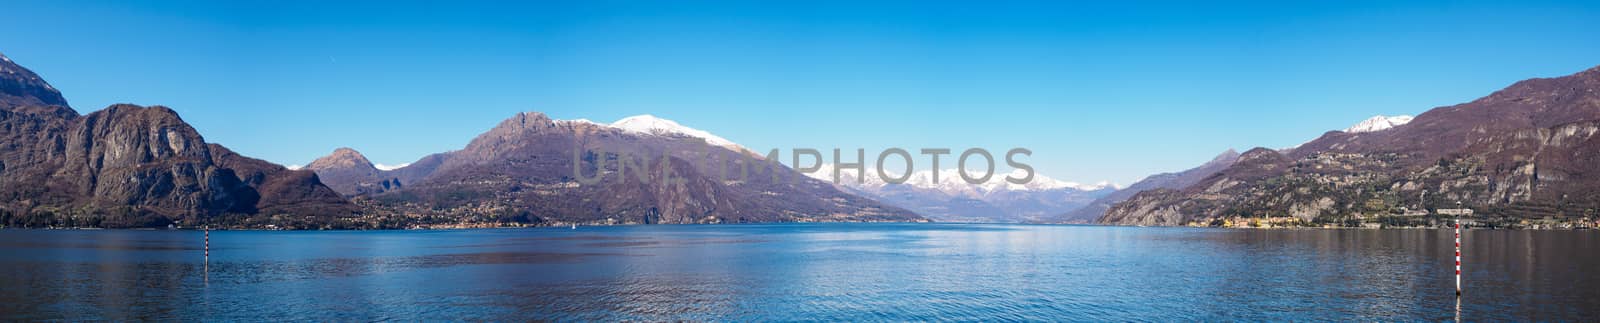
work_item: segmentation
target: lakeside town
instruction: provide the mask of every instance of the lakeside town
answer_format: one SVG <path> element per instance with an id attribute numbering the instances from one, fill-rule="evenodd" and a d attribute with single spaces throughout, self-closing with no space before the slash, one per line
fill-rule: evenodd
<path id="1" fill-rule="evenodd" d="M 1190 227 L 1251 228 L 1349 228 L 1372 229 L 1407 229 L 1452 228 L 1458 219 L 1463 228 L 1486 229 L 1543 230 L 1586 230 L 1600 228 L 1600 218 L 1592 214 L 1580 217 L 1558 217 L 1524 218 L 1501 216 L 1477 215 L 1472 209 L 1462 208 L 1460 209 L 1438 209 L 1431 212 L 1424 210 L 1408 210 L 1399 214 L 1368 216 L 1355 215 L 1339 221 L 1309 221 L 1291 216 L 1247 218 L 1238 216 L 1192 221 L 1184 225 Z"/>

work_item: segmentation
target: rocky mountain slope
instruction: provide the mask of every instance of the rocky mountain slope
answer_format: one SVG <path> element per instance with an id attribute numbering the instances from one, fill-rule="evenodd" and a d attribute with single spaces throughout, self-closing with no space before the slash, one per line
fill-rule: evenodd
<path id="1" fill-rule="evenodd" d="M 1135 183 L 1097 199 L 1078 209 L 1061 215 L 1055 218 L 1050 222 L 1061 223 L 1092 223 L 1101 218 L 1113 205 L 1128 199 L 1141 192 L 1157 189 L 1182 189 L 1199 182 L 1212 175 L 1232 165 L 1241 155 L 1232 148 L 1221 153 L 1202 165 L 1184 171 L 1151 175 Z"/>
<path id="2" fill-rule="evenodd" d="M 286 227 L 332 227 L 348 224 L 340 219 L 358 214 L 357 208 L 320 183 L 310 171 L 291 171 L 270 163 L 243 157 L 219 145 L 208 143 L 172 110 L 161 106 L 144 107 L 122 103 L 82 116 L 69 107 L 59 92 L 33 73 L 0 54 L 0 225 L 19 226 L 151 227 L 172 224 L 257 225 L 274 224 Z"/>
<path id="3" fill-rule="evenodd" d="M 923 221 L 914 213 L 839 191 L 827 183 L 807 178 L 782 165 L 753 156 L 722 138 L 696 136 L 703 132 L 654 117 L 624 118 L 626 128 L 580 120 L 553 120 L 541 113 L 520 113 L 477 137 L 461 150 L 431 155 L 393 171 L 376 170 L 351 150 L 326 157 L 308 167 L 324 175 L 333 186 L 357 196 L 358 203 L 404 217 L 446 216 L 475 218 L 483 221 L 542 224 L 563 223 L 718 223 L 841 221 Z M 584 177 L 599 176 L 597 182 L 583 183 L 575 172 L 575 165 Z"/>
<path id="4" fill-rule="evenodd" d="M 1405 124 L 1371 132 L 1332 131 L 1291 151 L 1255 149 L 1245 153 L 1235 165 L 1185 189 L 1157 189 L 1143 192 L 1109 210 L 1099 222 L 1114 224 L 1176 225 L 1222 221 L 1233 218 L 1276 218 L 1308 224 L 1352 224 L 1377 218 L 1401 216 L 1455 206 L 1457 202 L 1474 209 L 1485 225 L 1505 225 L 1528 219 L 1578 219 L 1595 217 L 1600 201 L 1600 141 L 1595 136 L 1600 127 L 1600 66 L 1564 77 L 1525 80 L 1472 102 L 1432 109 Z"/>

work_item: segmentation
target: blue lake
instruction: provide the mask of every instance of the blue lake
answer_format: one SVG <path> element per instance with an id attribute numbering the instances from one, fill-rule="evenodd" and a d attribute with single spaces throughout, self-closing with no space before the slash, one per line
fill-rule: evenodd
<path id="1" fill-rule="evenodd" d="M 326 232 L 212 232 L 210 259 L 203 257 L 201 231 L 74 231 L 0 230 L 0 319 L 272 321 L 465 320 L 921 321 L 932 320 L 1401 320 L 1589 320 L 1600 316 L 1600 231 L 1468 231 L 1465 246 L 1465 296 L 1454 296 L 1451 233 L 1447 230 L 1266 230 L 957 224 L 788 224 L 780 225 L 678 225 L 439 231 Z"/>

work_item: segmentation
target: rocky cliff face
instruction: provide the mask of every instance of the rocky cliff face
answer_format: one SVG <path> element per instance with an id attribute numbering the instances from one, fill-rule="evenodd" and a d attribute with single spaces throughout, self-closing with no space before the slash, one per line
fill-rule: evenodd
<path id="1" fill-rule="evenodd" d="M 243 158 L 217 145 L 209 144 L 173 111 L 161 106 L 145 107 L 122 104 L 81 116 L 65 105 L 59 93 L 34 74 L 5 58 L 0 64 L 0 131 L 0 165 L 0 219 L 8 226 L 146 227 L 173 224 L 240 224 L 264 221 L 254 216 L 285 215 L 298 216 L 296 223 L 312 219 L 352 215 L 356 209 L 322 186 L 310 172 L 293 172 L 269 163 Z"/>
<path id="2" fill-rule="evenodd" d="M 1595 135 L 1600 127 L 1600 67 L 1563 77 L 1525 80 L 1470 103 L 1432 109 L 1404 125 L 1385 130 L 1362 133 L 1330 132 L 1285 154 L 1260 148 L 1247 153 L 1240 161 L 1217 175 L 1184 189 L 1148 191 L 1110 209 L 1100 222 L 1115 224 L 1152 224 L 1173 225 L 1231 218 L 1292 218 L 1309 223 L 1344 223 L 1438 208 L 1453 208 L 1458 201 L 1493 221 L 1513 221 L 1530 218 L 1592 218 L 1600 207 L 1600 144 Z"/>
<path id="3" fill-rule="evenodd" d="M 229 169 L 217 167 L 210 157 L 209 148 L 197 133 L 180 119 L 172 110 L 158 106 L 148 108 L 130 105 L 116 105 L 76 119 L 66 136 L 66 147 L 62 165 L 51 178 L 71 195 L 89 197 L 88 204 L 97 208 L 112 208 L 135 205 L 154 213 L 193 216 L 202 214 L 211 215 L 222 212 L 253 213 L 259 196 Z"/>
<path id="4" fill-rule="evenodd" d="M 358 198 L 386 211 L 408 216 L 432 213 L 495 222 L 553 223 L 568 222 L 597 223 L 708 223 L 834 221 L 902 221 L 922 219 L 910 212 L 836 190 L 832 185 L 799 175 L 785 167 L 691 137 L 643 134 L 592 123 L 553 120 L 540 113 L 520 113 L 477 137 L 461 150 L 428 156 L 403 168 L 381 172 L 358 183 L 335 182 L 335 187 L 368 185 L 391 178 L 402 189 L 364 193 Z M 598 183 L 580 184 L 574 173 L 574 160 L 585 176 L 600 176 Z M 732 176 L 746 165 L 751 168 L 752 176 Z"/>

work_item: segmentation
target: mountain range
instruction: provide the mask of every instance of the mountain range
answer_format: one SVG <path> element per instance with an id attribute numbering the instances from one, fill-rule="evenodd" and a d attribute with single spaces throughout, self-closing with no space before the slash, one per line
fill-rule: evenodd
<path id="1" fill-rule="evenodd" d="M 473 218 L 482 222 L 615 224 L 852 221 L 924 221 L 913 212 L 841 191 L 824 182 L 804 176 L 779 163 L 762 159 L 728 140 L 668 120 L 646 115 L 626 118 L 607 125 L 585 120 L 554 120 L 539 112 L 514 115 L 470 142 L 464 149 L 430 155 L 395 170 L 380 170 L 354 149 L 342 148 L 307 165 L 340 193 L 356 198 L 357 203 L 399 218 L 442 216 L 450 218 Z M 575 167 L 589 176 L 599 176 L 597 183 L 582 183 L 574 172 Z M 631 175 L 621 164 L 636 165 Z M 749 172 L 756 175 L 734 177 L 734 172 Z"/>
<path id="2" fill-rule="evenodd" d="M 1107 195 L 1071 212 L 1056 217 L 1048 222 L 1055 223 L 1095 223 L 1113 206 L 1132 197 L 1139 192 L 1158 189 L 1182 189 L 1197 183 L 1230 166 L 1239 159 L 1240 154 L 1232 149 L 1228 149 L 1200 166 L 1178 172 L 1151 175 L 1122 189 Z M 1381 131 L 1410 122 L 1414 117 L 1405 115 L 1397 116 L 1378 115 L 1359 122 L 1343 130 L 1348 133 L 1359 133 Z"/>
<path id="3" fill-rule="evenodd" d="M 430 155 L 401 167 L 382 169 L 353 149 L 340 149 L 297 170 L 241 155 L 205 139 L 170 108 L 121 104 L 80 116 L 57 90 L 34 73 L 0 54 L 0 161 L 0 225 L 23 227 L 114 227 L 207 226 L 253 228 L 320 229 L 398 228 L 437 225 L 548 225 L 566 223 L 703 223 L 854 221 L 926 221 L 912 212 L 839 191 L 831 185 L 801 175 L 780 164 L 760 159 L 725 139 L 652 116 L 638 116 L 606 126 L 583 120 L 553 120 L 540 113 L 518 113 L 476 138 L 462 149 Z M 762 175 L 738 178 L 724 175 L 724 169 L 746 169 Z M 600 180 L 588 185 L 573 177 L 578 168 Z"/>
<path id="4" fill-rule="evenodd" d="M 1038 175 L 1028 184 L 1004 183 L 1005 173 L 977 185 L 960 181 L 954 169 L 916 171 L 906 183 L 890 184 L 874 176 L 858 179 L 847 172 L 834 184 L 831 167 L 803 174 L 720 136 L 651 115 L 637 115 L 606 124 L 585 120 L 555 120 L 535 111 L 515 114 L 454 151 L 438 152 L 403 165 L 377 166 L 355 149 L 341 148 L 302 167 L 289 168 L 243 156 L 206 139 L 168 107 L 121 104 L 80 115 L 57 90 L 33 72 L 0 55 L 0 225 L 28 227 L 108 227 L 213 226 L 249 228 L 386 228 L 450 226 L 858 221 L 1058 222 L 1130 225 L 1210 225 L 1262 220 L 1297 225 L 1358 225 L 1371 222 L 1406 223 L 1435 219 L 1439 208 L 1472 207 L 1484 226 L 1515 226 L 1533 219 L 1594 219 L 1600 211 L 1600 140 L 1600 67 L 1561 77 L 1524 80 L 1472 102 L 1432 109 L 1417 116 L 1376 116 L 1292 148 L 1223 152 L 1205 164 L 1184 171 L 1152 175 L 1123 189 L 1106 183 L 1085 185 Z"/>
<path id="5" fill-rule="evenodd" d="M 1152 175 L 1094 201 L 1085 206 L 1052 219 L 1051 223 L 1095 223 L 1113 206 L 1132 197 L 1139 192 L 1158 189 L 1182 189 L 1197 183 L 1230 166 L 1239 159 L 1240 155 L 1236 150 L 1228 149 L 1202 165 L 1179 172 L 1163 173 Z M 1378 115 L 1359 122 L 1342 131 L 1350 133 L 1375 132 L 1405 124 L 1412 120 L 1413 116 L 1388 116 Z"/>
<path id="6" fill-rule="evenodd" d="M 1491 226 L 1516 226 L 1530 219 L 1592 219 L 1600 208 L 1600 144 L 1595 135 L 1600 129 L 1600 66 L 1567 76 L 1524 80 L 1474 101 L 1430 110 L 1410 119 L 1376 118 L 1346 131 L 1331 131 L 1314 140 L 1291 149 L 1278 150 L 1259 148 L 1244 152 L 1235 163 L 1190 186 L 1145 190 L 1114 206 L 1099 219 L 1099 223 L 1134 225 L 1201 225 L 1232 222 L 1239 219 L 1266 219 L 1302 225 L 1353 225 L 1374 221 L 1425 221 L 1440 209 L 1460 206 L 1473 209 L 1480 224 Z"/>

